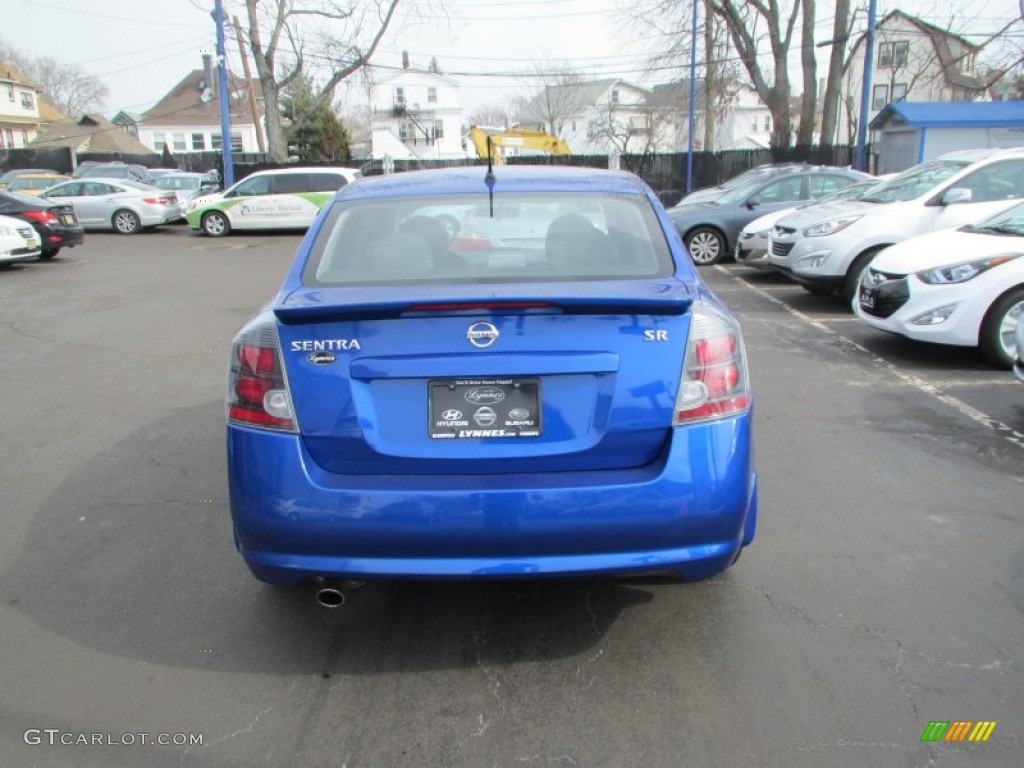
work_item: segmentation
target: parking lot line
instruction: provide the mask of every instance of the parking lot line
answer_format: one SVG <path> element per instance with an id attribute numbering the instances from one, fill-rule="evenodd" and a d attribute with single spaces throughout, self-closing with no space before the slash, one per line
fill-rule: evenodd
<path id="1" fill-rule="evenodd" d="M 962 415 L 993 431 L 1024 451 L 1024 434 L 977 409 L 962 400 L 943 391 L 941 386 L 900 370 L 896 365 L 875 354 L 859 343 L 845 336 L 827 324 L 799 310 L 721 265 L 714 265 L 715 270 L 731 277 L 754 294 L 779 307 L 802 322 L 833 338 L 838 342 L 863 354 L 877 367 L 888 373 L 903 384 L 910 386 L 950 407 Z"/>

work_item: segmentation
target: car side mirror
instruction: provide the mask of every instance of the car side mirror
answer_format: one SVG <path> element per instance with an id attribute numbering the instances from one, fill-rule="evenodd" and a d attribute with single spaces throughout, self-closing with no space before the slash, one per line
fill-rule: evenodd
<path id="1" fill-rule="evenodd" d="M 945 206 L 964 203 L 970 203 L 973 197 L 972 190 L 965 188 L 954 187 L 949 189 L 942 195 L 941 204 Z"/>
<path id="2" fill-rule="evenodd" d="M 760 197 L 755 196 L 750 198 L 746 201 L 745 205 L 748 209 L 752 210 L 762 203 Z"/>

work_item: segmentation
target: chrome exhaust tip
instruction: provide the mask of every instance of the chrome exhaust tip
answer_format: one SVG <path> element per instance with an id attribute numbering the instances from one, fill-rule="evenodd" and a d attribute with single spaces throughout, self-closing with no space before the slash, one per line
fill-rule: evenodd
<path id="1" fill-rule="evenodd" d="M 345 602 L 345 594 L 342 590 L 332 587 L 325 587 L 318 590 L 316 594 L 317 603 L 323 608 L 334 609 L 343 606 Z"/>

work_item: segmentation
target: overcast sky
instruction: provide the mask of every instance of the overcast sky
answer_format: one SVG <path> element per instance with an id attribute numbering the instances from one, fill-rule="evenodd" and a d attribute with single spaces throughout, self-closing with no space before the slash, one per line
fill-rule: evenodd
<path id="1" fill-rule="evenodd" d="M 447 19 L 435 10 L 422 19 L 405 11 L 373 61 L 385 67 L 400 67 L 402 49 L 409 51 L 413 67 L 426 67 L 432 55 L 437 57 L 443 71 L 461 82 L 463 106 L 499 102 L 510 95 L 525 92 L 531 80 L 515 73 L 528 73 L 537 61 L 565 60 L 592 77 L 618 77 L 638 83 L 652 82 L 642 74 L 650 47 L 624 32 L 618 11 L 625 0 L 446 0 Z M 192 69 L 201 67 L 201 50 L 214 48 L 213 22 L 204 7 L 214 7 L 211 0 L 4 0 L 0 38 L 25 53 L 49 55 L 64 63 L 77 64 L 104 80 L 111 92 L 104 111 L 110 115 L 121 109 L 142 113 Z M 1002 22 L 1018 14 L 1017 0 L 988 0 L 971 6 L 970 30 L 981 33 L 999 28 Z M 898 6 L 940 24 L 965 4 L 951 0 L 908 0 L 902 3 L 880 0 L 879 15 Z M 818 40 L 830 37 L 833 5 L 826 0 L 818 0 Z M 366 98 L 357 87 L 339 91 L 339 97 L 352 104 Z M 240 69 L 237 50 L 231 40 L 228 53 L 233 69 Z M 819 74 L 825 75 L 828 49 L 820 49 Z M 658 80 L 670 80 L 674 73 L 666 70 Z M 240 0 L 228 0 L 227 7 L 239 8 Z M 472 72 L 493 75 L 471 77 Z"/>

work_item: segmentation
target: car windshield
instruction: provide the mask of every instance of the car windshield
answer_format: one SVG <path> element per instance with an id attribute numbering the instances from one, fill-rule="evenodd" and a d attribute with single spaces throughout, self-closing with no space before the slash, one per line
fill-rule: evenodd
<path id="1" fill-rule="evenodd" d="M 631 195 L 583 193 L 575 194 L 505 193 L 491 206 L 487 198 L 476 195 L 413 197 L 345 202 L 333 207 L 318 235 L 302 274 L 306 285 L 346 285 L 419 282 L 472 283 L 661 277 L 675 272 L 664 234 L 647 198 Z"/>
<path id="2" fill-rule="evenodd" d="M 165 175 L 156 180 L 155 186 L 162 189 L 171 190 L 188 190 L 200 188 L 200 177 L 177 176 Z"/>
<path id="3" fill-rule="evenodd" d="M 908 201 L 916 198 L 928 192 L 968 165 L 966 161 L 948 161 L 933 161 L 911 168 L 883 184 L 861 199 L 867 202 L 883 203 Z"/>
<path id="4" fill-rule="evenodd" d="M 995 232 L 1007 234 L 1024 236 L 1024 204 L 1020 204 L 998 214 L 976 225 L 969 225 L 963 228 L 968 231 L 983 232 Z"/>

